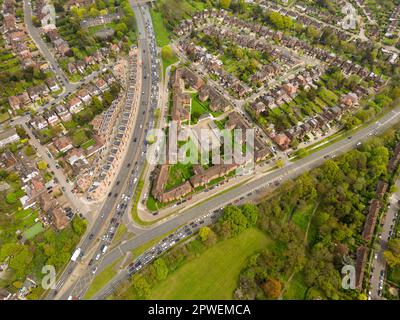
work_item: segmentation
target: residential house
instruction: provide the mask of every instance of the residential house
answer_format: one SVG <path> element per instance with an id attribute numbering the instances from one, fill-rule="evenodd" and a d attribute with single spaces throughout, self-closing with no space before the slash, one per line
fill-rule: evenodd
<path id="1" fill-rule="evenodd" d="M 60 90 L 60 88 L 55 78 L 53 77 L 54 78 L 50 78 L 46 79 L 46 84 L 52 92 L 54 92 Z"/>
<path id="2" fill-rule="evenodd" d="M 11 96 L 7 98 L 9 99 L 8 100 L 9 104 L 13 111 L 19 110 L 22 106 L 22 104 L 18 96 Z"/>
<path id="3" fill-rule="evenodd" d="M 60 123 L 60 119 L 54 111 L 48 111 L 45 113 L 45 117 L 50 126 L 55 126 Z"/>
<path id="4" fill-rule="evenodd" d="M 84 107 L 82 102 L 78 97 L 74 97 L 68 101 L 67 106 L 70 112 L 74 114 L 75 114 L 81 111 Z"/>
<path id="5" fill-rule="evenodd" d="M 371 202 L 365 224 L 364 225 L 364 229 L 362 235 L 363 239 L 367 241 L 370 241 L 372 237 L 375 227 L 377 218 L 379 214 L 379 212 L 381 208 L 381 204 L 379 200 L 375 199 L 374 198 Z"/>
<path id="6" fill-rule="evenodd" d="M 107 83 L 106 83 L 104 79 L 100 78 L 99 78 L 95 81 L 95 85 L 102 91 L 100 92 L 104 92 L 108 90 L 108 88 L 109 88 Z"/>
<path id="7" fill-rule="evenodd" d="M 91 97 L 87 89 L 82 89 L 77 92 L 77 97 L 82 100 L 85 104 L 89 104 L 90 103 L 92 98 Z"/>
<path id="8" fill-rule="evenodd" d="M 2 148 L 7 145 L 18 141 L 20 140 L 20 138 L 15 129 L 16 128 L 11 128 L 10 130 L 4 131 L 0 133 L 0 148 Z"/>
<path id="9" fill-rule="evenodd" d="M 48 123 L 44 117 L 40 115 L 36 115 L 30 122 L 31 126 L 36 130 L 41 130 L 47 127 L 48 127 Z"/>
<path id="10" fill-rule="evenodd" d="M 72 141 L 69 137 L 65 136 L 62 136 L 62 137 L 55 139 L 53 142 L 54 145 L 58 151 L 59 152 L 65 153 L 69 151 L 69 150 L 73 148 Z"/>
<path id="11" fill-rule="evenodd" d="M 55 111 L 59 117 L 60 117 L 62 121 L 66 122 L 71 121 L 72 117 L 71 113 L 62 105 L 59 105 L 55 107 Z"/>

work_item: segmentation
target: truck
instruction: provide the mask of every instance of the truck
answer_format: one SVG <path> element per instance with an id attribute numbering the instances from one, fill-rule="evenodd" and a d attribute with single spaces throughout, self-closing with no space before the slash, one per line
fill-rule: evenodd
<path id="1" fill-rule="evenodd" d="M 81 253 L 81 248 L 77 248 L 74 252 L 71 258 L 71 261 L 76 262 L 79 257 Z"/>

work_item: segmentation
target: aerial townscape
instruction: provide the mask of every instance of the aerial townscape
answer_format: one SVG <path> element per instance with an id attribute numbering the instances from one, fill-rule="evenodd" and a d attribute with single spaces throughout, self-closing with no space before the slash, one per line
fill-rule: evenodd
<path id="1" fill-rule="evenodd" d="M 0 0 L 0 300 L 269 300 L 400 300 L 400 0 Z"/>

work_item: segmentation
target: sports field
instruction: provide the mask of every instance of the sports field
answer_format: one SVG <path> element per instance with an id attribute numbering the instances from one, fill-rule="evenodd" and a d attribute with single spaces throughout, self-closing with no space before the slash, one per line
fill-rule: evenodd
<path id="1" fill-rule="evenodd" d="M 238 237 L 220 242 L 181 267 L 158 285 L 153 288 L 150 299 L 203 299 L 207 300 L 216 299 L 231 299 L 237 284 L 238 277 L 248 258 L 254 253 L 266 247 L 270 242 L 266 235 L 260 230 L 253 228 L 245 231 L 241 234 Z"/>

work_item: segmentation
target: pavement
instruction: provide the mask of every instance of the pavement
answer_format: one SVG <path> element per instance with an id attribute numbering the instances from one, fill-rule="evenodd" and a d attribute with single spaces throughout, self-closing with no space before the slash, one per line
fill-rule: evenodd
<path id="1" fill-rule="evenodd" d="M 378 246 L 375 246 L 376 250 L 373 257 L 371 277 L 370 281 L 369 298 L 373 300 L 378 300 L 382 299 L 382 288 L 383 288 L 386 276 L 386 262 L 383 256 L 383 252 L 387 250 L 387 243 L 390 238 L 400 207 L 398 202 L 400 199 L 400 180 L 397 180 L 395 184 L 396 188 L 396 192 L 391 195 L 389 199 L 389 206 L 383 220 L 384 221 L 381 230 L 380 237 L 377 242 L 378 242 Z"/>

